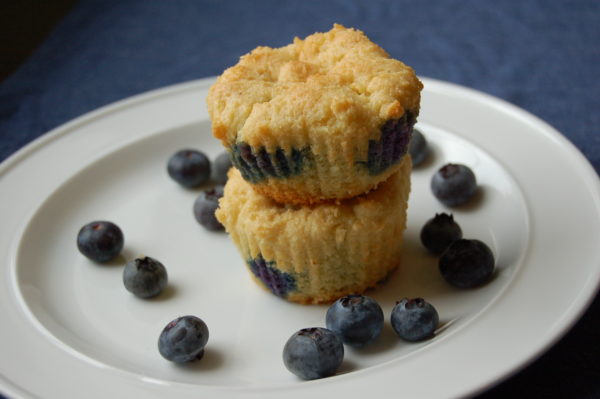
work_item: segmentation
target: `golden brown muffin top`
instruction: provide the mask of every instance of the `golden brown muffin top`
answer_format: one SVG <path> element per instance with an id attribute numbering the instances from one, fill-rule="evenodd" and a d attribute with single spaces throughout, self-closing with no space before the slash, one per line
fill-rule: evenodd
<path id="1" fill-rule="evenodd" d="M 401 117 L 407 109 L 418 114 L 422 85 L 412 68 L 392 58 L 382 49 L 371 41 L 360 31 L 336 24 L 329 32 L 310 35 L 304 39 L 295 38 L 293 43 L 281 48 L 259 47 L 241 57 L 239 63 L 223 72 L 209 91 L 207 102 L 213 133 L 227 147 L 239 141 L 255 147 L 264 147 L 268 150 L 298 148 L 323 140 L 322 135 L 334 135 L 347 142 L 364 142 L 369 139 L 379 139 L 381 126 L 386 120 Z"/>

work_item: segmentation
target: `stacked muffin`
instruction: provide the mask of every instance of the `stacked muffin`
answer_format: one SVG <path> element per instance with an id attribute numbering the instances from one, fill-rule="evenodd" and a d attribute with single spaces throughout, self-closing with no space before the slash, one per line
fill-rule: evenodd
<path id="1" fill-rule="evenodd" d="M 331 31 L 312 35 L 281 48 L 259 47 L 241 58 L 238 64 L 226 70 L 211 88 L 207 100 L 213 133 L 229 151 L 235 167 L 230 172 L 217 215 L 241 253 L 252 276 L 262 285 L 278 296 L 300 303 L 320 303 L 332 301 L 345 294 L 362 292 L 382 280 L 398 266 L 410 187 L 411 162 L 407 150 L 413 126 L 419 111 L 421 84 L 412 69 L 390 57 L 361 32 L 335 24 Z"/>

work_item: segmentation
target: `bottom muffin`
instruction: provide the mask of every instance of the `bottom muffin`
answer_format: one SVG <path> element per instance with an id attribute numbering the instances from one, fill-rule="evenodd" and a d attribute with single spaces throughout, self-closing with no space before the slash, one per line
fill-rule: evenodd
<path id="1" fill-rule="evenodd" d="M 216 216 L 225 227 L 242 256 L 254 280 L 277 296 L 299 303 L 327 303 L 347 294 L 360 293 L 382 281 L 399 265 L 403 234 L 406 226 L 407 203 L 410 190 L 411 159 L 406 156 L 397 172 L 370 192 L 347 200 L 307 206 L 287 205 L 276 202 L 256 192 L 241 176 L 237 169 L 232 168 Z"/>

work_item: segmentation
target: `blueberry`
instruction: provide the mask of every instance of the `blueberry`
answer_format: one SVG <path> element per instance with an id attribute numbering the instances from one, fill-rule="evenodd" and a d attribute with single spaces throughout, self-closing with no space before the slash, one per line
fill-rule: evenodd
<path id="1" fill-rule="evenodd" d="M 488 246 L 484 243 L 478 240 L 472 239 L 460 239 L 451 244 L 442 255 L 439 260 L 439 268 L 440 272 L 446 281 L 457 288 L 472 288 L 486 283 L 491 277 L 494 271 L 495 265 L 494 255 Z"/>
<path id="2" fill-rule="evenodd" d="M 156 296 L 166 287 L 168 280 L 167 271 L 162 263 L 150 257 L 138 258 L 127 263 L 124 269 L 123 276 L 123 282 L 127 290 L 138 297 L 143 298 L 148 298 Z"/>
<path id="3" fill-rule="evenodd" d="M 208 328 L 204 321 L 194 316 L 188 315 L 179 317 L 167 324 L 161 333 L 158 342 L 159 353 L 166 359 L 178 363 L 184 363 L 199 359 L 203 356 L 205 347 L 209 337 L 209 333 Z"/>
<path id="4" fill-rule="evenodd" d="M 216 219 L 215 212 L 219 206 L 218 201 L 223 195 L 223 186 L 216 186 L 210 189 L 202 191 L 195 201 L 193 208 L 193 212 L 196 219 L 202 226 L 209 230 L 216 231 L 220 231 L 224 230 L 224 226 Z"/>
<path id="5" fill-rule="evenodd" d="M 342 362 L 344 354 L 344 350 L 342 342 L 338 336 L 333 332 L 325 328 L 317 327 L 301 329 L 292 335 L 285 344 L 283 352 L 283 360 L 286 367 L 292 373 L 305 380 L 311 380 L 326 377 L 335 374 Z"/>
<path id="6" fill-rule="evenodd" d="M 422 243 L 428 250 L 434 254 L 439 255 L 453 242 L 461 238 L 462 238 L 462 231 L 459 225 L 454 220 L 452 214 L 441 213 L 426 222 L 421 231 L 420 238 Z"/>
<path id="7" fill-rule="evenodd" d="M 214 161 L 212 165 L 213 166 L 212 171 L 213 175 L 213 179 L 216 183 L 224 185 L 228 179 L 227 174 L 229 170 L 232 166 L 231 158 L 228 152 L 223 152 L 217 156 Z"/>
<path id="8" fill-rule="evenodd" d="M 379 140 L 369 140 L 367 166 L 371 175 L 376 175 L 381 173 L 387 169 L 392 165 L 398 163 L 407 152 L 414 124 L 416 123 L 416 115 L 407 110 L 401 118 L 388 120 L 381 126 L 381 136 Z"/>
<path id="9" fill-rule="evenodd" d="M 391 323 L 393 328 L 399 337 L 407 341 L 414 342 L 424 340 L 433 336 L 434 332 L 438 325 L 439 321 L 439 317 L 437 311 L 432 305 L 421 298 L 416 298 L 412 299 L 404 298 L 396 304 L 391 313 Z"/>
<path id="10" fill-rule="evenodd" d="M 311 164 L 314 158 L 310 147 L 305 147 L 300 149 L 292 148 L 287 153 L 281 148 L 276 148 L 275 151 L 267 151 L 266 147 L 255 148 L 244 142 L 240 142 L 233 145 L 231 151 L 232 164 L 238 169 L 245 180 L 253 183 L 257 183 L 270 178 L 274 178 L 283 179 L 300 174 L 307 164 Z"/>
<path id="11" fill-rule="evenodd" d="M 99 262 L 107 262 L 115 258 L 122 251 L 124 244 L 124 237 L 120 228 L 114 223 L 107 221 L 95 221 L 85 225 L 79 230 L 77 238 L 77 245 L 80 252 L 90 259 Z"/>
<path id="12" fill-rule="evenodd" d="M 380 334 L 382 330 L 384 322 L 384 317 L 382 309 L 375 300 L 367 296 L 359 295 L 349 295 L 340 298 L 330 306 L 326 314 L 326 327 L 340 336 L 344 344 L 356 347 L 362 347 L 374 341 Z"/>
<path id="13" fill-rule="evenodd" d="M 169 176 L 186 188 L 190 188 L 197 187 L 203 184 L 209 180 L 211 172 L 211 168 L 210 161 L 206 155 L 199 151 L 191 149 L 184 149 L 175 153 L 168 161 L 167 169 Z"/>
<path id="14" fill-rule="evenodd" d="M 269 290 L 277 296 L 285 298 L 289 292 L 297 289 L 296 280 L 293 275 L 278 269 L 277 270 L 275 261 L 266 261 L 260 253 L 256 258 L 251 259 L 247 261 L 250 269 L 255 276 L 262 281 Z"/>
<path id="15" fill-rule="evenodd" d="M 411 157 L 413 166 L 417 166 L 423 162 L 426 158 L 428 153 L 428 148 L 427 141 L 424 135 L 417 129 L 413 129 L 412 136 L 410 141 L 408 150 Z"/>
<path id="16" fill-rule="evenodd" d="M 476 177 L 470 168 L 464 165 L 448 163 L 439 169 L 433 176 L 431 182 L 431 188 L 434 195 L 437 199 L 447 206 L 456 206 L 467 202 L 475 193 L 477 189 Z"/>

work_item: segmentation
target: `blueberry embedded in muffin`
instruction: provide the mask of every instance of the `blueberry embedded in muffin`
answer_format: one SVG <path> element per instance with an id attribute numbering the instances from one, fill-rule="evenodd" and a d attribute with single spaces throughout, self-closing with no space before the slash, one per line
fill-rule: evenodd
<path id="1" fill-rule="evenodd" d="M 296 282 L 294 277 L 290 274 L 276 269 L 274 261 L 266 262 L 260 253 L 258 256 L 247 261 L 249 267 L 254 276 L 262 282 L 266 288 L 279 297 L 286 297 L 289 292 L 296 290 Z"/>
<path id="2" fill-rule="evenodd" d="M 244 142 L 232 145 L 232 157 L 233 163 L 240 171 L 244 179 L 252 183 L 257 183 L 269 178 L 276 178 L 283 179 L 299 175 L 302 171 L 305 164 L 310 162 L 312 156 L 310 152 L 310 148 L 306 148 L 299 150 L 293 147 L 288 155 L 279 147 L 274 152 L 269 152 L 263 147 L 257 150 Z"/>
<path id="3" fill-rule="evenodd" d="M 369 144 L 368 159 L 367 164 L 370 175 L 377 175 L 383 172 L 395 164 L 399 163 L 401 159 L 407 152 L 412 133 L 413 127 L 416 122 L 416 117 L 408 110 L 401 118 L 387 120 L 381 128 L 381 138 L 378 140 L 369 140 Z"/>

